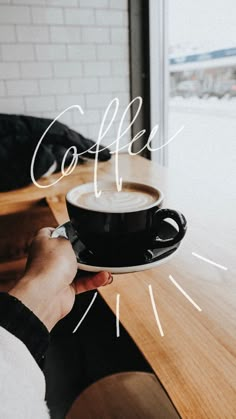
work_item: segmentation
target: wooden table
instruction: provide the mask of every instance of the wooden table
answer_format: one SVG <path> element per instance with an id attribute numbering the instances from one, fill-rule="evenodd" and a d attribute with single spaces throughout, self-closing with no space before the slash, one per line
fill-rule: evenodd
<path id="1" fill-rule="evenodd" d="M 84 390 L 74 402 L 65 419 L 76 419 L 80 418 L 87 419 L 92 419 L 96 418 L 105 419 L 157 419 L 179 419 L 179 416 L 170 402 L 168 397 L 164 390 L 160 385 L 157 379 L 153 374 L 141 372 L 124 372 L 105 377 L 94 383 Z"/>
<path id="2" fill-rule="evenodd" d="M 100 289 L 100 293 L 115 314 L 116 307 L 116 296 L 120 293 L 120 320 L 140 349 L 164 387 L 182 418 L 236 419 L 236 322 L 235 205 L 235 189 L 233 189 L 233 178 L 222 178 L 222 184 L 215 184 L 212 178 L 200 173 L 174 172 L 157 166 L 141 157 L 131 157 L 127 155 L 120 155 L 120 174 L 125 178 L 146 182 L 160 187 L 166 195 L 165 206 L 181 210 L 188 220 L 188 232 L 178 253 L 171 261 L 155 269 L 138 273 L 116 276 L 111 286 Z M 15 203 L 40 198 L 46 196 L 56 218 L 61 223 L 67 219 L 63 195 L 69 189 L 75 185 L 93 180 L 93 162 L 78 167 L 72 174 L 53 187 L 46 189 L 39 189 L 33 185 L 18 191 L 0 194 L 1 201 L 9 208 Z M 114 179 L 114 160 L 99 164 L 98 179 Z M 164 336 L 160 336 L 150 299 L 149 285 L 151 285 Z M 198 311 L 169 279 L 170 274 L 203 311 Z M 225 270 L 193 256 L 192 251 L 229 269 Z M 52 174 L 50 182 L 58 176 Z M 45 185 L 49 180 L 42 180 Z"/>

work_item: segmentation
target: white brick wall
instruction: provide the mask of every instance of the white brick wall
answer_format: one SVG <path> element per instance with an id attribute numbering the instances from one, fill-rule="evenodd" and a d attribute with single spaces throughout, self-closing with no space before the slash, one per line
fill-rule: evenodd
<path id="1" fill-rule="evenodd" d="M 48 79 L 46 80 L 40 80 L 40 91 L 41 95 L 54 94 L 52 95 L 61 94 L 68 94 L 68 93 L 70 90 L 69 84 L 69 80 L 65 79 Z"/>
<path id="2" fill-rule="evenodd" d="M 84 78 L 73 79 L 69 82 L 71 82 L 71 91 L 73 91 L 75 93 L 98 93 L 99 91 L 99 82 L 98 78 L 88 78 L 82 77 Z"/>
<path id="3" fill-rule="evenodd" d="M 52 68 L 50 64 L 51 63 L 43 62 L 35 62 L 33 63 L 22 63 L 21 66 L 21 78 L 26 80 L 29 79 L 34 79 L 38 80 L 42 78 L 52 78 L 53 74 Z M 27 90 L 26 93 L 27 95 Z"/>
<path id="4" fill-rule="evenodd" d="M 79 62 L 70 62 L 66 61 L 68 62 L 57 62 L 53 63 L 55 75 L 56 79 L 58 77 L 63 77 L 68 79 L 75 77 L 81 76 L 82 78 L 82 64 Z"/>
<path id="5" fill-rule="evenodd" d="M 97 76 L 95 77 L 104 76 L 110 76 L 111 74 L 111 62 L 109 61 L 100 62 L 96 61 L 91 61 L 93 62 L 88 62 L 84 63 L 84 71 L 87 77 L 88 76 Z"/>
<path id="6" fill-rule="evenodd" d="M 96 47 L 92 45 L 88 46 L 89 45 L 85 45 L 79 44 L 81 45 L 69 45 L 68 48 L 68 57 L 70 61 L 80 61 L 78 62 L 87 61 L 85 62 L 90 61 L 96 60 Z"/>
<path id="7" fill-rule="evenodd" d="M 65 9 L 65 23 L 67 24 L 80 25 L 93 25 L 95 22 L 94 10 L 92 9 L 84 10 L 86 9 L 71 9 L 67 8 L 69 9 Z"/>
<path id="8" fill-rule="evenodd" d="M 39 44 L 35 46 L 36 56 L 37 60 L 40 61 L 49 61 L 62 60 L 62 61 L 66 60 L 66 49 L 65 45 L 51 45 Z"/>
<path id="9" fill-rule="evenodd" d="M 17 43 L 25 42 L 36 43 L 42 42 L 49 43 L 49 29 L 47 26 L 25 25 L 17 25 L 16 28 L 17 39 Z"/>
<path id="10" fill-rule="evenodd" d="M 14 25 L 6 25 L 1 23 L 0 26 L 0 38 L 1 42 L 8 43 L 15 42 L 16 40 L 15 29 Z"/>
<path id="11" fill-rule="evenodd" d="M 9 79 L 18 79 L 20 78 L 19 65 L 18 63 L 4 63 L 0 62 L 0 70 L 1 80 L 3 81 Z"/>
<path id="12" fill-rule="evenodd" d="M 125 17 L 123 12 L 122 11 L 112 10 L 96 10 L 96 15 L 95 13 L 96 19 L 96 23 L 100 26 L 107 26 L 107 22 L 109 22 L 111 26 L 123 26 L 124 21 Z"/>
<path id="13" fill-rule="evenodd" d="M 129 101 L 129 63 L 128 40 L 128 0 L 0 0 L 0 113 L 19 113 L 54 118 L 65 108 L 74 104 L 80 104 L 83 108 L 85 113 L 82 117 L 77 110 L 73 110 L 62 117 L 61 121 L 84 134 L 96 139 L 104 111 L 111 99 L 119 97 L 121 105 L 119 112 L 119 118 Z M 104 143 L 108 144 L 114 141 L 119 121 L 117 120 L 111 128 Z"/>
<path id="14" fill-rule="evenodd" d="M 51 40 L 52 44 L 54 45 L 58 43 L 71 44 L 79 44 L 81 40 L 81 30 L 78 26 L 72 27 L 74 26 L 52 26 L 54 25 L 50 26 Z"/>
<path id="15" fill-rule="evenodd" d="M 37 81 L 33 80 L 8 80 L 10 81 L 6 81 L 6 86 L 8 94 L 8 96 L 17 96 L 24 97 L 26 90 L 28 95 L 39 95 L 39 87 Z"/>
<path id="16" fill-rule="evenodd" d="M 0 81 L 0 96 L 5 96 L 5 86 L 3 81 Z"/>
<path id="17" fill-rule="evenodd" d="M 4 62 L 11 61 L 34 61 L 34 50 L 32 45 L 28 44 L 2 44 L 2 59 Z"/>
<path id="18" fill-rule="evenodd" d="M 63 10 L 62 8 L 40 7 L 36 7 L 32 8 L 32 20 L 33 24 L 63 24 L 64 22 L 63 14 Z"/>
<path id="19" fill-rule="evenodd" d="M 82 28 L 81 33 L 81 38 L 82 42 L 86 44 L 90 43 L 94 44 L 92 43 L 106 44 L 110 42 L 110 32 L 109 28 L 98 28 L 100 27 L 95 28 L 91 28 L 85 27 L 87 28 Z"/>
<path id="20" fill-rule="evenodd" d="M 20 24 L 25 24 L 30 23 L 31 18 L 30 17 L 30 9 L 31 8 L 22 6 L 23 7 L 0 5 L 0 23 L 7 24 L 5 23 Z"/>

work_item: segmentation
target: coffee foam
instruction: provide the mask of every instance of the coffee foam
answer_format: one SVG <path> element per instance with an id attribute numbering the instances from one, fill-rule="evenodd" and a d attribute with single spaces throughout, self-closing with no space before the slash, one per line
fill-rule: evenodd
<path id="1" fill-rule="evenodd" d="M 144 188 L 135 188 L 123 187 L 120 192 L 113 188 L 102 190 L 101 196 L 97 197 L 95 196 L 94 192 L 90 192 L 78 193 L 77 197 L 74 196 L 73 202 L 74 200 L 75 205 L 82 206 L 88 209 L 96 211 L 117 212 L 130 212 L 140 210 L 148 207 L 153 204 L 158 200 L 159 196 L 157 191 L 153 190 L 147 190 Z"/>

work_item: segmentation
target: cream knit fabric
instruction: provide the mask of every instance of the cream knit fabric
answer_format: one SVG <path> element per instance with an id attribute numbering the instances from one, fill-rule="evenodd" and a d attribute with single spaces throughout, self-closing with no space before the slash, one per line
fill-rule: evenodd
<path id="1" fill-rule="evenodd" d="M 25 345 L 17 338 L 0 326 L 0 418 L 7 419 L 49 419 L 49 413 L 45 400 L 45 380 L 42 372 Z"/>

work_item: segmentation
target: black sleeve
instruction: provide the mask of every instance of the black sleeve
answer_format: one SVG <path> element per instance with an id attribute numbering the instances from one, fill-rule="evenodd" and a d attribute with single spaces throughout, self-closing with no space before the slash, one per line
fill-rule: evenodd
<path id="1" fill-rule="evenodd" d="M 40 367 L 42 367 L 45 354 L 49 344 L 49 332 L 45 326 L 34 313 L 15 297 L 3 292 L 0 292 L 0 325 L 14 335 L 24 343 Z"/>

